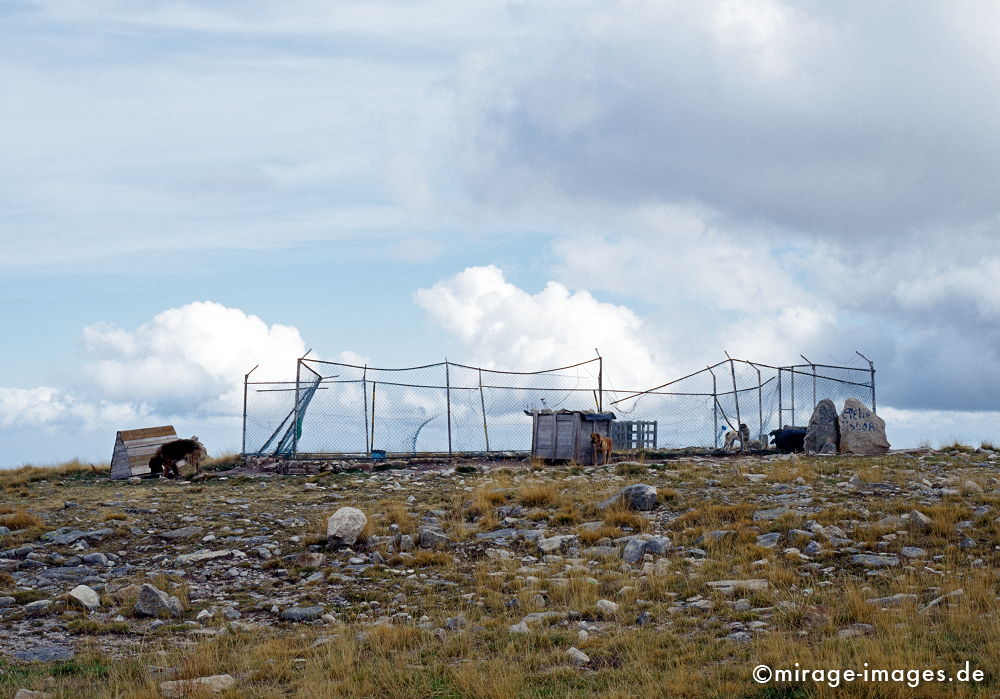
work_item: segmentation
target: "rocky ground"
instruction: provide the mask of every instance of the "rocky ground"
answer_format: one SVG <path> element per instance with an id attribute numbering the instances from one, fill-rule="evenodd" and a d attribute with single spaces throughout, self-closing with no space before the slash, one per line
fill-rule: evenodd
<path id="1" fill-rule="evenodd" d="M 538 466 L 525 461 L 294 476 L 228 471 L 196 483 L 159 480 L 128 483 L 72 471 L 0 481 L 0 698 L 24 689 L 64 696 L 185 696 L 191 692 L 227 696 L 569 696 L 591 693 L 613 696 L 922 696 L 1000 693 L 1000 634 L 993 619 L 1000 606 L 1000 451 L 959 447 L 943 451 L 917 450 L 875 458 L 781 455 L 682 458 L 596 467 Z M 841 684 L 814 681 L 756 685 L 750 675 L 754 666 L 791 667 L 958 670 L 966 661 L 984 673 L 980 682 Z"/>

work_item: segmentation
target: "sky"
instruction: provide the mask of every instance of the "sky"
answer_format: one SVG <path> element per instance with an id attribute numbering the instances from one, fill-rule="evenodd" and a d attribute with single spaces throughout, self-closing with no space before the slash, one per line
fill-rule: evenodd
<path id="1" fill-rule="evenodd" d="M 1000 439 L 1000 133 L 993 122 L 1000 109 L 1000 7 L 991 2 L 576 1 L 238 2 L 7 0 L 0 2 L 0 304 L 0 466 L 109 458 L 116 430 L 170 422 L 182 435 L 199 434 L 213 453 L 238 450 L 243 374 L 257 364 L 257 379 L 289 380 L 299 355 L 393 367 L 441 361 L 533 370 L 604 355 L 608 379 L 618 388 L 648 388 L 733 355 L 776 365 L 801 361 L 861 365 L 856 349 L 876 362 L 879 406 L 894 447 Z"/>

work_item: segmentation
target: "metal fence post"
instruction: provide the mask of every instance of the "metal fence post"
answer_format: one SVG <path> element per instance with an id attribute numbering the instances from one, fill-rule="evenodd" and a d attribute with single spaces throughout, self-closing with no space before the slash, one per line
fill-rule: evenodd
<path id="1" fill-rule="evenodd" d="M 486 453 L 490 452 L 488 430 L 482 380 L 482 370 L 480 367 L 478 370 L 479 385 L 479 389 L 481 400 L 481 405 L 483 420 L 483 424 L 485 443 Z"/>
<path id="2" fill-rule="evenodd" d="M 864 355 L 857 351 L 856 354 L 869 363 L 871 396 L 872 402 L 872 412 L 876 413 L 876 401 L 875 378 L 875 374 L 874 363 Z"/>
<path id="3" fill-rule="evenodd" d="M 446 389 L 447 425 L 448 433 L 448 450 L 449 458 L 452 458 L 452 423 L 450 393 L 450 378 L 449 363 L 446 357 L 445 359 Z"/>
<path id="4" fill-rule="evenodd" d="M 712 382 L 713 386 L 712 390 L 713 404 L 713 427 L 712 429 L 715 449 L 718 449 L 719 445 L 718 412 L 717 380 L 710 366 L 708 369 L 712 377 Z"/>
<path id="5" fill-rule="evenodd" d="M 796 371 L 794 366 L 789 369 L 790 373 L 790 391 L 791 395 L 790 400 L 791 425 L 794 426 L 795 422 L 795 377 Z"/>
<path id="6" fill-rule="evenodd" d="M 302 358 L 297 359 L 296 374 L 295 400 L 293 410 L 294 410 L 292 430 L 292 455 L 294 458 L 297 454 L 298 434 L 300 422 L 300 382 Z"/>
<path id="7" fill-rule="evenodd" d="M 762 377 L 760 369 L 755 365 L 751 364 L 756 371 L 758 378 L 758 406 L 759 428 L 758 440 L 762 440 L 764 432 L 763 431 L 764 426 L 763 421 L 762 394 Z"/>
<path id="8" fill-rule="evenodd" d="M 374 447 L 375 421 L 375 401 L 377 381 L 373 381 L 372 389 L 371 408 L 371 431 L 369 453 L 369 457 L 371 452 Z"/>
<path id="9" fill-rule="evenodd" d="M 245 374 L 244 381 L 243 406 L 242 435 L 242 441 L 241 454 L 246 456 L 247 418 L 248 394 L 248 381 L 249 377 L 259 366 L 259 364 Z"/>
<path id="10" fill-rule="evenodd" d="M 369 440 L 368 403 L 367 392 L 367 365 L 366 363 L 363 370 L 362 389 L 363 399 L 364 421 L 365 453 L 370 457 L 371 453 L 371 446 Z"/>
<path id="11" fill-rule="evenodd" d="M 783 411 L 784 413 L 782 387 L 783 379 L 783 369 L 779 367 L 778 370 L 778 397 L 779 409 L 777 429 L 781 429 L 783 426 Z"/>

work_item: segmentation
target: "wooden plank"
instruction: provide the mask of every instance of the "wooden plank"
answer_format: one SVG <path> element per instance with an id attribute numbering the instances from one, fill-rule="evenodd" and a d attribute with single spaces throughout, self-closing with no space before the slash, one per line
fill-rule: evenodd
<path id="1" fill-rule="evenodd" d="M 119 434 L 125 442 L 135 439 L 141 439 L 149 437 L 163 437 L 172 435 L 176 436 L 176 432 L 173 426 L 164 426 L 148 428 L 144 428 L 132 430 L 120 431 Z"/>
<path id="2" fill-rule="evenodd" d="M 151 445 L 158 446 L 176 439 L 175 435 L 169 436 L 153 437 L 142 439 L 128 440 L 124 442 L 125 448 L 130 451 L 133 449 Z"/>

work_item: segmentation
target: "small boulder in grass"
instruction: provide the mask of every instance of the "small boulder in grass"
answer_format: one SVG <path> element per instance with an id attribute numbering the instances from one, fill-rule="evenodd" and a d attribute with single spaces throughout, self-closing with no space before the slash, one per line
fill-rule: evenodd
<path id="1" fill-rule="evenodd" d="M 360 510 L 353 507 L 342 507 L 329 517 L 327 523 L 327 530 L 328 544 L 332 546 L 351 546 L 356 542 L 367 522 L 367 516 Z"/>
<path id="2" fill-rule="evenodd" d="M 215 694 L 235 688 L 236 680 L 232 675 L 224 674 L 181 680 L 161 682 L 159 687 L 161 695 L 166 698 L 187 697 L 194 695 Z"/>
<path id="3" fill-rule="evenodd" d="M 630 510 L 645 511 L 653 510 L 657 503 L 657 491 L 655 487 L 645 484 L 634 484 L 624 488 L 610 498 L 598 504 L 598 509 L 605 509 L 619 502 Z"/>

